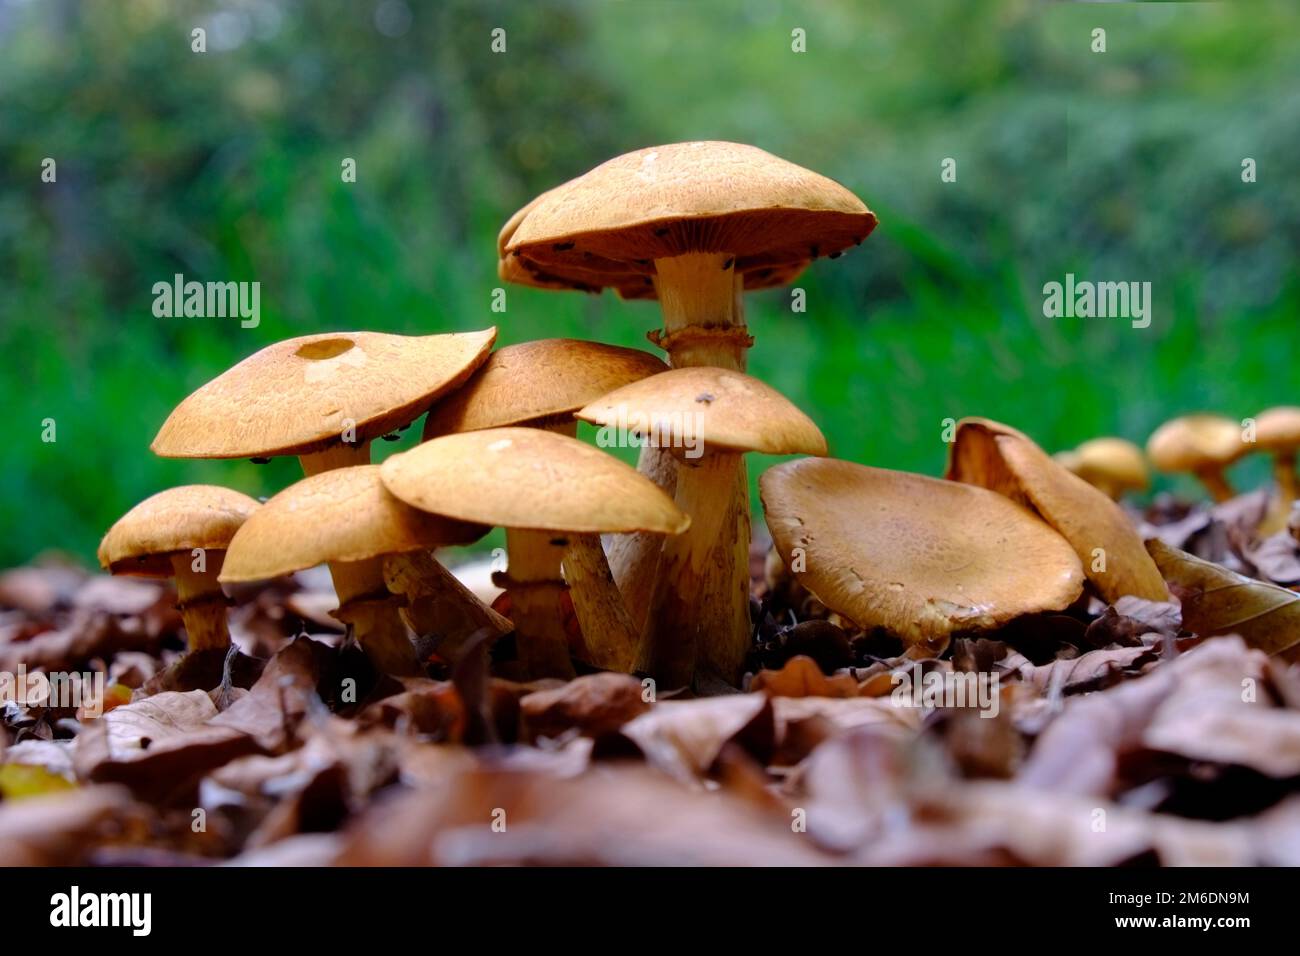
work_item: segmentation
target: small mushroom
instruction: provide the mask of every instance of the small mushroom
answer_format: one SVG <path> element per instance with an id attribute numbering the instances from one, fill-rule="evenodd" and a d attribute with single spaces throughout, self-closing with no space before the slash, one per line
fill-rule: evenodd
<path id="1" fill-rule="evenodd" d="M 662 535 L 680 534 L 691 522 L 660 489 L 621 461 L 575 438 L 539 429 L 506 427 L 440 436 L 385 461 L 381 478 L 391 493 L 415 508 L 456 519 L 504 527 L 511 560 L 503 579 L 513 609 L 522 609 L 516 629 L 516 647 L 529 676 L 571 676 L 573 671 L 566 634 L 559 614 L 542 613 L 554 608 L 566 582 L 556 577 L 551 552 L 540 553 L 526 543 L 540 533 L 560 553 L 589 662 L 608 669 L 630 670 L 636 637 L 604 559 L 599 534 L 642 531 Z"/>
<path id="2" fill-rule="evenodd" d="M 239 492 L 212 485 L 190 485 L 158 492 L 132 508 L 111 527 L 100 544 L 98 555 L 101 566 L 115 574 L 165 578 L 175 577 L 179 610 L 185 625 L 190 651 L 211 650 L 223 651 L 230 646 L 226 612 L 228 601 L 217 581 L 229 543 L 243 523 L 260 508 L 257 501 Z"/>
<path id="3" fill-rule="evenodd" d="M 434 516 L 409 507 L 387 492 L 379 479 L 379 465 L 362 465 L 329 470 L 303 479 L 270 498 L 241 528 L 230 544 L 219 580 L 229 583 L 266 580 L 326 563 L 330 566 L 340 606 L 332 615 L 350 627 L 356 639 L 379 672 L 401 676 L 418 674 L 422 670 L 400 611 L 404 599 L 390 592 L 385 579 L 384 558 L 449 545 L 472 543 L 486 533 L 487 528 Z M 490 615 L 481 615 L 480 622 L 490 621 Z"/>
<path id="4" fill-rule="evenodd" d="M 1188 472 L 1194 474 L 1208 490 L 1217 503 L 1234 497 L 1235 492 L 1224 476 L 1224 469 L 1249 449 L 1242 442 L 1242 431 L 1237 423 L 1225 417 L 1211 414 L 1196 414 L 1175 418 L 1161 425 L 1150 437 L 1147 443 L 1147 454 L 1154 466 L 1165 473 Z"/>
<path id="5" fill-rule="evenodd" d="M 425 421 L 424 440 L 448 434 L 497 427 L 528 426 L 576 438 L 577 421 L 572 414 L 584 405 L 628 383 L 665 371 L 667 367 L 658 357 L 639 350 L 574 339 L 546 339 L 498 348 L 466 384 L 434 405 Z M 509 559 L 512 567 L 530 566 L 539 577 L 560 580 L 563 547 L 552 543 L 552 533 L 518 530 L 509 538 Z M 617 580 L 629 608 L 644 611 L 654 579 L 654 567 L 635 567 L 625 580 Z M 552 619 L 561 609 L 542 605 L 540 592 L 535 600 L 514 605 L 511 615 L 524 633 L 539 633 L 547 626 L 541 621 L 525 619 L 533 613 Z M 660 536 L 649 531 L 615 537 L 611 543 L 611 562 L 627 550 L 646 551 L 657 556 Z M 654 550 L 643 547 L 646 537 L 655 541 Z M 669 495 L 673 485 L 656 481 Z"/>
<path id="6" fill-rule="evenodd" d="M 937 643 L 955 632 L 993 629 L 1025 614 L 1064 610 L 1082 594 L 1082 565 L 1067 541 L 1035 515 L 1000 495 L 975 486 L 829 459 L 803 459 L 771 467 L 760 479 L 760 491 L 768 526 L 782 559 L 806 588 L 828 607 L 866 629 L 881 627 L 910 643 Z"/>
<path id="7" fill-rule="evenodd" d="M 1259 531 L 1263 536 L 1286 528 L 1297 493 L 1296 457 L 1300 444 L 1300 407 L 1282 406 L 1266 410 L 1255 417 L 1255 445 L 1261 451 L 1270 453 L 1273 458 L 1273 472 L 1276 490 L 1270 510 Z"/>
<path id="8" fill-rule="evenodd" d="M 1168 592 L 1159 571 L 1127 515 L 1114 501 L 1055 461 L 1026 435 L 1008 425 L 981 418 L 965 418 L 958 422 L 945 477 L 951 480 L 977 485 L 999 493 L 1037 513 L 1072 545 L 1091 583 L 1105 600 L 1112 603 L 1126 594 L 1154 601 L 1168 601 Z"/>
<path id="9" fill-rule="evenodd" d="M 741 480 L 743 454 L 753 451 L 775 455 L 826 453 L 825 439 L 812 421 L 774 389 L 740 372 L 717 368 L 695 367 L 672 370 L 620 388 L 577 412 L 579 418 L 604 427 L 623 428 L 642 435 L 677 459 L 676 503 L 692 520 L 689 532 L 665 542 L 658 578 L 642 635 L 638 668 L 673 687 L 693 683 L 700 672 L 736 682 L 749 644 L 749 514 L 731 507 Z"/>
<path id="10" fill-rule="evenodd" d="M 1070 471 L 1117 501 L 1128 491 L 1141 491 L 1149 487 L 1149 476 L 1145 458 L 1138 446 L 1124 439 L 1113 437 L 1101 437 L 1084 442 L 1071 451 L 1061 452 L 1053 457 Z"/>

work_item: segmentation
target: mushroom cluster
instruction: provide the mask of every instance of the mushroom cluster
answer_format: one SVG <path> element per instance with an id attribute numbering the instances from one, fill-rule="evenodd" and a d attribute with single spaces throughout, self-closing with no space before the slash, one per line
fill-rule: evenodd
<path id="1" fill-rule="evenodd" d="M 817 424 L 771 387 L 746 374 L 745 291 L 788 284 L 818 257 L 835 258 L 870 235 L 876 216 L 845 186 L 750 146 L 696 141 L 628 152 L 542 194 L 511 216 L 499 235 L 496 253 L 500 278 L 527 286 L 658 299 L 664 324 L 647 335 L 667 356 L 568 338 L 525 342 L 493 350 L 497 330 L 410 337 L 369 332 L 317 334 L 269 345 L 194 392 L 168 417 L 151 446 L 158 455 L 186 458 L 299 457 L 305 477 L 261 504 L 231 490 L 196 485 L 160 493 L 128 512 L 105 536 L 100 561 L 113 572 L 175 576 L 191 650 L 229 647 L 222 584 L 266 580 L 327 564 L 340 605 L 334 613 L 380 673 L 421 674 L 432 654 L 453 663 L 469 645 L 510 635 L 495 665 L 516 678 L 571 677 L 582 668 L 639 673 L 674 688 L 740 683 L 755 637 L 750 582 L 750 509 L 745 454 L 806 456 L 772 467 L 759 480 L 761 500 L 779 564 L 827 608 L 863 630 L 883 630 L 929 654 L 955 633 L 995 629 L 1022 615 L 1067 610 L 1086 595 L 1167 599 L 1165 583 L 1117 498 L 1148 482 L 1142 451 L 1120 439 L 1098 439 L 1054 458 L 1012 426 L 974 417 L 958 422 L 944 480 L 832 459 Z M 1153 436 L 1147 452 L 1157 468 L 1191 470 L 1221 495 L 1223 465 L 1242 451 L 1236 425 L 1199 416 L 1168 424 Z M 438 561 L 436 548 L 473 543 L 493 527 L 505 529 L 507 564 L 493 575 L 503 592 L 490 608 Z M 1282 408 L 1259 417 L 1257 446 L 1276 455 L 1280 498 L 1294 499 L 1300 412 Z M 420 443 L 375 465 L 369 447 L 426 415 Z M 579 421 L 597 428 L 597 445 L 626 442 L 641 447 L 636 470 L 578 436 Z"/>

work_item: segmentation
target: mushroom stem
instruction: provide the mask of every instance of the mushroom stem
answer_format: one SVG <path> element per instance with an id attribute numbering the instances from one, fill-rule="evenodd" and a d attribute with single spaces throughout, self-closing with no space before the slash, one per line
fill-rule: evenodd
<path id="1" fill-rule="evenodd" d="M 1297 497 L 1296 454 L 1292 450 L 1275 453 L 1273 463 L 1273 473 L 1276 490 L 1268 513 L 1257 532 L 1262 536 L 1270 535 L 1287 527 L 1293 505 Z"/>
<path id="2" fill-rule="evenodd" d="M 1198 469 L 1194 472 L 1197 477 L 1210 493 L 1215 502 L 1224 502 L 1235 496 L 1235 491 L 1225 477 L 1221 468 L 1215 467 L 1205 467 Z"/>
<path id="3" fill-rule="evenodd" d="M 353 562 L 330 562 L 329 567 L 339 601 L 339 608 L 333 613 L 336 618 L 352 627 L 357 641 L 376 668 L 383 673 L 401 676 L 419 675 L 422 670 L 406 627 L 399 613 L 399 599 L 388 591 L 384 579 L 383 558 L 377 557 Z"/>
<path id="4" fill-rule="evenodd" d="M 703 664 L 724 660 L 732 655 L 726 650 L 747 641 L 747 628 L 738 636 L 725 631 L 733 616 L 730 610 L 737 593 L 747 594 L 747 563 L 739 564 L 734 560 L 736 540 L 727 534 L 728 526 L 738 523 L 733 501 L 743 458 L 738 453 L 713 451 L 694 461 L 683 459 L 678 474 L 676 504 L 692 518 L 689 530 L 665 542 L 651 613 L 646 619 L 638 651 L 637 668 L 670 687 L 689 685 L 694 678 L 698 656 Z M 735 679 L 733 674 L 723 673 L 724 679 Z"/>
<path id="5" fill-rule="evenodd" d="M 370 441 L 353 443 L 337 442 L 319 451 L 298 456 L 305 476 L 310 477 L 323 472 L 339 468 L 370 464 Z"/>
<path id="6" fill-rule="evenodd" d="M 458 648 L 485 627 L 501 636 L 514 629 L 512 623 L 485 604 L 429 552 L 416 551 L 388 556 L 384 559 L 384 575 L 389 591 L 404 597 L 406 602 L 402 615 L 417 636 L 432 639 L 434 650 L 448 660 L 456 660 Z"/>
<path id="7" fill-rule="evenodd" d="M 664 318 L 663 333 L 653 333 L 651 338 L 667 352 L 672 367 L 709 366 L 744 371 L 746 352 L 752 341 L 746 330 L 743 311 L 737 309 L 736 276 L 733 256 L 713 253 L 694 253 L 655 260 L 655 282 Z"/>
<path id="8" fill-rule="evenodd" d="M 648 532 L 606 535 L 609 567 L 637 634 L 641 633 L 651 600 L 663 549 L 663 535 Z M 671 497 L 676 494 L 677 464 L 670 451 L 647 444 L 641 448 L 638 464 L 638 471 Z"/>
<path id="9" fill-rule="evenodd" d="M 194 560 L 189 552 L 172 555 L 172 562 L 178 598 L 178 606 L 187 632 L 189 652 L 227 649 L 230 645 L 227 617 L 228 600 L 218 581 L 224 558 L 225 551 L 206 551 L 203 570 L 194 570 Z"/>
<path id="10" fill-rule="evenodd" d="M 509 617 L 515 623 L 517 652 L 529 674 L 536 677 L 572 677 L 574 673 L 568 647 L 568 637 L 564 627 L 561 597 L 565 590 L 561 569 L 567 539 L 555 532 L 507 528 L 508 572 L 505 583 L 510 599 Z"/>
<path id="11" fill-rule="evenodd" d="M 604 669 L 623 672 L 630 671 L 636 657 L 639 631 L 616 584 L 598 534 L 576 534 L 569 537 L 569 545 L 564 554 L 563 567 L 584 641 L 588 663 Z"/>

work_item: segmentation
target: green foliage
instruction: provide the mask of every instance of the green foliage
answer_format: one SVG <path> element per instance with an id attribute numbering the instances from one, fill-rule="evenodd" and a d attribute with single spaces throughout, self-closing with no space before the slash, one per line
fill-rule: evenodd
<path id="1" fill-rule="evenodd" d="M 786 290 L 751 297 L 752 371 L 788 394 L 823 426 L 836 456 L 933 474 L 943 466 L 942 420 L 980 413 L 1020 425 L 1051 450 L 1103 432 L 1141 439 L 1166 416 L 1203 407 L 1242 417 L 1273 403 L 1297 402 L 1292 366 L 1300 287 L 1295 268 L 1300 202 L 1293 175 L 1300 150 L 1300 15 L 1288 4 L 1043 4 L 1028 2 L 774 2 L 413 2 L 406 31 L 392 38 L 375 29 L 377 2 L 297 4 L 274 0 L 0 3 L 0 386 L 10 430 L 0 460 L 0 567 L 56 546 L 88 560 L 103 529 L 139 498 L 170 484 L 207 480 L 267 495 L 298 477 L 294 462 L 174 462 L 153 458 L 147 445 L 171 408 L 195 387 L 270 341 L 307 332 L 359 328 L 415 333 L 501 325 L 501 343 L 565 334 L 637 346 L 658 318 L 654 304 L 510 288 L 507 314 L 491 313 L 495 234 L 509 213 L 538 192 L 618 152 L 656 142 L 715 137 L 751 142 L 845 182 L 881 214 L 881 228 L 860 250 L 806 272 L 807 314 L 791 314 Z M 1072 270 L 1082 278 L 1152 281 L 1156 303 L 1152 328 L 1137 331 L 1121 320 L 1045 320 L 1040 288 Z M 192 279 L 261 281 L 262 324 L 247 330 L 232 319 L 154 319 L 151 286 L 180 272 Z M 208 29 L 208 53 L 190 52 L 193 27 Z M 958 182 L 940 182 L 939 161 L 957 158 Z M 42 158 L 57 159 L 58 183 L 40 182 Z M 507 29 L 508 52 L 491 53 L 490 30 Z M 1257 160 L 1259 182 L 1241 182 L 1240 161 Z M 1090 32 L 1107 29 L 1107 53 L 1090 52 Z M 793 28 L 806 30 L 808 53 L 790 52 Z M 357 183 L 340 181 L 343 158 L 357 160 Z M 57 421 L 57 443 L 41 442 L 43 419 Z"/>

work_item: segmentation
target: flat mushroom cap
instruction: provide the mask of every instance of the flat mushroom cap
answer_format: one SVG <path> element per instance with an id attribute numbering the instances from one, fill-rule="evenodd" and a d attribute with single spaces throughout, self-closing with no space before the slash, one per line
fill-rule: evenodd
<path id="1" fill-rule="evenodd" d="M 543 421 L 559 417 L 572 422 L 572 413 L 587 403 L 626 384 L 667 370 L 667 365 L 657 357 L 644 351 L 573 339 L 548 339 L 513 345 L 496 350 L 466 384 L 431 407 L 424 429 L 424 439 L 451 433 Z"/>
<path id="2" fill-rule="evenodd" d="M 1139 448 L 1127 440 L 1111 437 L 1102 437 L 1083 442 L 1074 451 L 1075 458 L 1072 463 L 1061 461 L 1069 470 L 1091 484 L 1102 478 L 1126 488 L 1142 489 L 1149 485 L 1149 477 L 1144 456 Z"/>
<path id="3" fill-rule="evenodd" d="M 1257 415 L 1255 420 L 1256 436 L 1256 445 L 1260 450 L 1281 451 L 1293 451 L 1300 446 L 1300 407 L 1290 406 L 1282 406 L 1269 409 Z"/>
<path id="4" fill-rule="evenodd" d="M 1247 450 L 1242 441 L 1242 431 L 1237 423 L 1225 417 L 1211 414 L 1194 414 L 1173 419 L 1160 426 L 1147 441 L 1147 453 L 1153 464 L 1162 471 L 1171 472 L 1194 471 L 1207 467 L 1219 467 L 1233 462 Z"/>
<path id="5" fill-rule="evenodd" d="M 1021 615 L 1065 609 L 1081 595 L 1083 579 L 1080 563 L 1067 541 L 1025 509 L 984 488 L 830 459 L 802 459 L 774 466 L 760 477 L 760 490 L 769 531 L 786 567 L 805 567 L 795 575 L 822 603 L 865 628 L 881 626 L 911 642 L 931 641 L 957 631 L 995 628 Z M 802 548 L 803 560 L 795 564 L 791 559 L 794 548 Z"/>
<path id="6" fill-rule="evenodd" d="M 826 440 L 813 421 L 777 391 L 753 377 L 731 370 L 712 367 L 687 367 L 672 370 L 635 382 L 608 394 L 578 411 L 576 417 L 597 425 L 620 428 L 657 437 L 659 443 L 681 449 L 686 441 L 702 443 L 705 452 L 713 448 L 737 452 L 758 452 L 776 455 L 795 454 L 826 455 Z"/>
<path id="7" fill-rule="evenodd" d="M 482 331 L 421 336 L 407 336 L 370 332 L 324 333 L 285 340 L 262 349 L 195 391 L 170 414 L 150 447 L 157 455 L 176 458 L 233 458 L 307 454 L 338 442 L 348 423 L 354 423 L 358 443 L 381 436 L 413 421 L 438 397 L 463 383 L 488 355 L 496 335 L 495 327 Z"/>
<path id="8" fill-rule="evenodd" d="M 1168 601 L 1168 592 L 1163 579 L 1127 515 L 1116 502 L 1062 466 L 1019 430 L 986 419 L 969 418 L 959 421 L 945 477 L 950 480 L 977 485 L 1003 495 L 1036 513 L 1072 545 L 1096 590 L 1110 603 L 1127 594 L 1154 601 Z M 1104 565 L 1097 565 L 1098 548 L 1105 556 Z"/>
<path id="9" fill-rule="evenodd" d="M 471 543 L 486 534 L 487 528 L 434 516 L 411 508 L 387 492 L 380 479 L 380 465 L 365 465 L 333 469 L 301 480 L 273 496 L 243 525 L 230 544 L 219 579 L 224 583 L 266 580 L 325 563 L 358 561 L 383 555 Z"/>
<path id="10" fill-rule="evenodd" d="M 227 488 L 209 485 L 188 485 L 164 490 L 142 501 L 120 518 L 104 536 L 98 550 L 100 565 L 113 573 L 155 577 L 170 577 L 173 573 L 171 555 L 195 550 L 224 551 L 240 526 L 261 507 L 255 499 Z"/>
<path id="11" fill-rule="evenodd" d="M 394 495 L 416 508 L 458 519 L 511 528 L 583 533 L 627 532 L 680 533 L 689 526 L 689 519 L 661 489 L 623 462 L 577 439 L 539 429 L 514 427 L 465 432 L 436 438 L 386 460 L 382 467 L 383 482 Z"/>
<path id="12" fill-rule="evenodd" d="M 788 265 L 839 252 L 866 239 L 877 219 L 854 194 L 836 182 L 752 146 L 725 142 L 688 142 L 647 148 L 621 155 L 538 197 L 508 222 L 499 239 L 499 251 L 521 257 L 553 275 L 563 276 L 571 269 L 591 269 L 594 263 L 634 264 L 647 271 L 653 259 L 699 252 L 734 253 L 736 268 L 745 273 L 762 266 Z"/>

